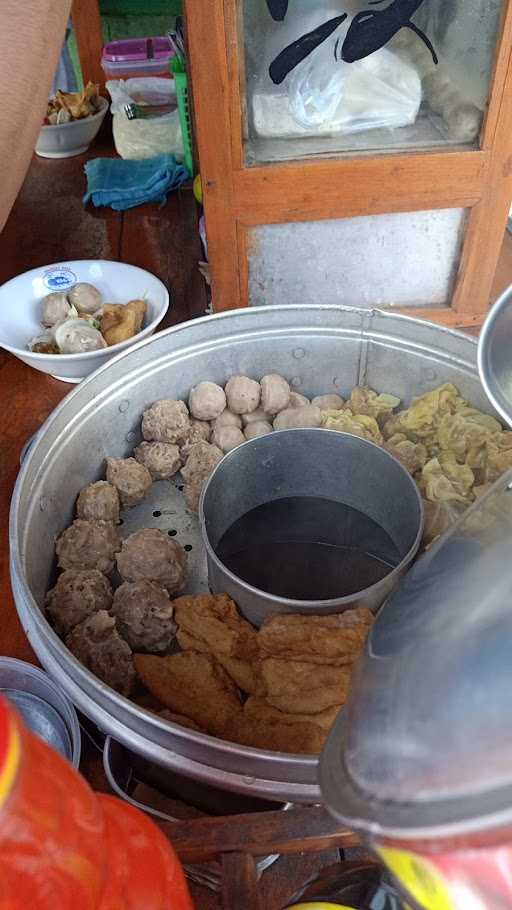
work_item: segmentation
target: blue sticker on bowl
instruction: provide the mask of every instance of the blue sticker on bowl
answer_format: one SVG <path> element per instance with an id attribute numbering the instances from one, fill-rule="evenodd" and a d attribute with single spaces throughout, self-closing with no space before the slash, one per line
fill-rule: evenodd
<path id="1" fill-rule="evenodd" d="M 43 278 L 43 282 L 50 291 L 64 291 L 70 288 L 77 283 L 77 277 L 72 270 L 64 266 L 60 267 L 56 266 L 44 272 Z"/>

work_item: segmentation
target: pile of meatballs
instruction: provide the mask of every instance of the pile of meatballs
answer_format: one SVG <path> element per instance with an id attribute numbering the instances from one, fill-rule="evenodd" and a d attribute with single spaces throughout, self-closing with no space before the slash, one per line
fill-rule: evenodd
<path id="1" fill-rule="evenodd" d="M 137 685 L 132 653 L 166 653 L 172 645 L 176 629 L 171 598 L 184 590 L 187 578 L 187 553 L 177 541 L 155 528 L 140 529 L 122 540 L 118 530 L 121 511 L 140 504 L 154 481 L 169 480 L 181 470 L 187 507 L 196 512 L 202 490 L 212 471 L 226 453 L 247 440 L 279 429 L 321 426 L 321 409 L 338 407 L 344 402 L 335 395 L 322 396 L 311 401 L 291 390 L 287 380 L 274 373 L 258 382 L 246 376 L 232 376 L 224 388 L 206 380 L 191 389 L 187 406 L 182 400 L 158 400 L 142 415 L 142 441 L 128 458 L 107 458 L 105 478 L 82 488 L 76 503 L 76 520 L 62 532 L 55 545 L 59 575 L 55 585 L 46 596 L 46 615 L 71 652 L 101 680 L 128 697 Z M 121 581 L 114 591 L 113 581 Z"/>

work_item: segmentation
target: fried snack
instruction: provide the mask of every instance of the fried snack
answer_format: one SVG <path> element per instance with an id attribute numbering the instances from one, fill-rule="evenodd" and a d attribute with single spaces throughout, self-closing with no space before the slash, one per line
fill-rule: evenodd
<path id="1" fill-rule="evenodd" d="M 363 438 L 367 439 L 379 445 L 384 441 L 380 431 L 379 426 L 375 418 L 364 414 L 355 414 L 348 408 L 341 410 L 326 410 L 321 412 L 322 420 L 322 426 L 327 429 L 340 431 Z"/>
<path id="2" fill-rule="evenodd" d="M 201 732 L 205 732 L 202 728 L 189 718 L 184 715 L 174 713 L 163 707 L 161 702 L 148 692 L 144 692 L 133 696 L 131 700 L 138 705 L 148 711 L 157 715 L 166 720 L 171 721 L 185 727 Z"/>
<path id="3" fill-rule="evenodd" d="M 173 713 L 167 709 L 164 709 L 157 712 L 161 718 L 172 722 L 184 727 L 200 732 L 207 732 L 185 715 Z"/>
<path id="4" fill-rule="evenodd" d="M 371 612 L 366 608 L 355 608 L 336 615 L 318 616 L 306 616 L 299 614 L 290 614 L 271 616 L 265 620 L 257 635 L 259 647 L 262 657 L 268 656 L 277 657 L 317 664 L 340 666 L 353 663 L 361 651 L 374 618 Z"/>
<path id="5" fill-rule="evenodd" d="M 227 728 L 242 711 L 238 690 L 226 672 L 214 658 L 209 655 L 192 651 L 187 651 L 164 657 L 140 654 L 134 655 L 135 668 L 140 679 L 151 694 L 173 713 L 184 715 L 209 733 L 221 737 L 225 736 Z"/>
<path id="6" fill-rule="evenodd" d="M 203 642 L 207 650 L 218 656 L 248 660 L 253 659 L 258 652 L 257 633 L 250 624 L 240 617 L 236 606 L 227 594 L 207 595 L 183 595 L 174 601 L 175 618 L 181 633 L 186 632 L 199 642 Z"/>
<path id="7" fill-rule="evenodd" d="M 471 492 L 475 478 L 471 468 L 466 464 L 459 464 L 452 452 L 440 452 L 439 456 L 428 461 L 423 468 L 419 482 L 419 486 L 426 499 L 432 502 L 448 501 L 459 502 L 469 504 L 474 498 Z"/>
<path id="8" fill-rule="evenodd" d="M 260 671 L 260 665 L 258 661 L 248 661 L 215 653 L 215 657 L 231 678 L 243 692 L 253 695 L 260 695 L 265 693 Z M 184 651 L 193 650 L 205 653 L 212 653 L 208 645 L 203 641 L 196 638 L 185 630 L 179 629 L 176 636 L 179 645 Z"/>
<path id="9" fill-rule="evenodd" d="M 96 113 L 98 109 L 99 97 L 98 98 L 99 86 L 89 82 L 81 92 L 65 92 L 58 90 L 55 95 L 48 103 L 46 119 L 49 124 L 53 125 L 73 120 L 82 119 Z"/>
<path id="10" fill-rule="evenodd" d="M 351 666 L 323 666 L 306 662 L 267 658 L 261 663 L 261 672 L 266 691 L 266 699 L 274 707 L 291 714 L 315 714 L 335 705 L 342 705 L 347 700 L 352 671 Z"/>
<path id="11" fill-rule="evenodd" d="M 334 705 L 315 714 L 306 714 L 302 715 L 286 713 L 274 707 L 264 698 L 251 696 L 247 700 L 244 706 L 244 714 L 256 720 L 269 721 L 275 721 L 287 725 L 303 722 L 308 724 L 315 723 L 323 730 L 329 732 L 342 706 L 341 704 Z"/>
<path id="12" fill-rule="evenodd" d="M 256 748 L 278 752 L 297 754 L 311 754 L 316 755 L 321 752 L 328 732 L 318 724 L 297 719 L 293 721 L 289 716 L 281 712 L 277 712 L 271 716 L 254 716 L 244 710 L 241 714 L 233 719 L 226 732 L 226 737 L 234 742 Z M 279 720 L 275 715 L 279 713 Z"/>
<path id="13" fill-rule="evenodd" d="M 102 335 L 109 346 L 119 343 L 132 337 L 140 332 L 146 311 L 146 303 L 142 300 L 133 300 L 126 304 L 104 304 L 102 309 L 101 326 Z"/>

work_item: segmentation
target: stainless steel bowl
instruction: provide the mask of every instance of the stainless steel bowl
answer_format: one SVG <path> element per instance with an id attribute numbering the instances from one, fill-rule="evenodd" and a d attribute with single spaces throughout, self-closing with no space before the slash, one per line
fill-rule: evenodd
<path id="1" fill-rule="evenodd" d="M 478 365 L 481 381 L 488 396 L 497 411 L 508 425 L 512 426 L 512 285 L 501 296 L 491 309 L 486 319 L 479 337 L 478 348 Z"/>
<path id="2" fill-rule="evenodd" d="M 51 414 L 24 460 L 13 497 L 10 524 L 11 570 L 12 586 L 21 622 L 40 661 L 76 706 L 103 730 L 124 745 L 158 763 L 221 788 L 283 801 L 312 802 L 319 800 L 316 757 L 284 754 L 248 748 L 177 726 L 146 711 L 111 690 L 84 668 L 68 651 L 47 622 L 41 609 L 52 572 L 55 536 L 71 521 L 79 488 L 101 476 L 106 455 L 126 456 L 139 441 L 141 412 L 155 400 L 166 396 L 186 399 L 190 388 L 202 378 L 224 383 L 233 373 L 245 373 L 258 378 L 277 369 L 290 379 L 293 387 L 309 396 L 332 391 L 346 396 L 355 385 L 362 384 L 397 395 L 405 402 L 445 381 L 452 381 L 475 406 L 489 412 L 488 402 L 478 378 L 475 340 L 442 327 L 392 313 L 351 308 L 291 305 L 236 311 L 182 324 L 135 346 L 81 383 Z M 197 590 L 206 590 L 206 558 L 200 547 L 198 520 L 184 510 L 180 490 L 166 483 L 164 501 L 155 483 L 141 519 L 132 509 L 122 529 L 127 533 L 142 521 L 177 530 L 179 539 L 192 545 L 192 586 Z"/>
<path id="3" fill-rule="evenodd" d="M 365 439 L 332 430 L 307 428 L 279 431 L 251 440 L 228 453 L 211 475 L 201 498 L 199 515 L 203 540 L 207 554 L 209 585 L 214 593 L 229 593 L 247 620 L 259 628 L 267 616 L 282 613 L 303 613 L 315 615 L 341 612 L 349 608 L 366 607 L 376 612 L 411 563 L 420 545 L 423 528 L 423 505 L 417 485 L 405 468 L 384 449 Z M 300 574 L 295 560 L 289 559 L 289 573 L 280 555 L 274 564 L 280 585 L 294 584 L 299 577 L 301 592 L 309 584 L 316 594 L 315 599 L 309 600 L 280 596 L 268 588 L 259 589 L 229 569 L 219 556 L 217 548 L 223 536 L 235 521 L 263 504 L 296 497 L 307 497 L 351 507 L 371 520 L 374 524 L 363 526 L 364 544 L 371 548 L 371 537 L 375 527 L 384 531 L 397 559 L 388 564 L 387 574 L 370 584 L 349 594 L 337 593 L 328 599 L 320 599 L 317 594 L 325 573 L 325 563 L 316 573 L 310 558 L 304 574 Z M 361 529 L 354 521 L 332 522 L 330 513 L 322 511 L 322 524 L 326 521 L 330 552 L 336 552 L 338 566 L 343 564 L 343 551 L 346 546 L 362 546 L 363 539 L 350 536 L 350 530 Z M 319 531 L 308 512 L 307 522 L 298 522 L 294 512 L 294 540 L 310 542 Z M 266 523 L 264 536 L 267 540 L 278 539 L 283 526 L 275 530 Z M 269 569 L 274 555 L 273 551 L 265 565 Z M 351 574 L 355 570 L 352 557 Z M 259 566 L 264 562 L 259 554 Z"/>

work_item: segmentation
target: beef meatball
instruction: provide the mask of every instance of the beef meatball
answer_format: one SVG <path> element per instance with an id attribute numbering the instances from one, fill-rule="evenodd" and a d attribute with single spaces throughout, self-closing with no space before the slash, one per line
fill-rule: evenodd
<path id="1" fill-rule="evenodd" d="M 114 525 L 110 522 L 76 519 L 71 526 L 64 530 L 57 540 L 56 549 L 60 569 L 95 569 L 106 574 L 110 574 L 114 568 L 115 554 L 121 549 L 121 542 Z"/>
<path id="2" fill-rule="evenodd" d="M 55 586 L 47 594 L 45 603 L 46 613 L 51 623 L 59 635 L 63 636 L 67 634 L 78 624 L 97 611 L 110 609 L 113 597 L 111 585 L 105 576 L 95 568 L 88 570 L 66 570 L 60 575 Z"/>
<path id="3" fill-rule="evenodd" d="M 225 453 L 230 451 L 244 442 L 245 438 L 241 430 L 235 426 L 219 426 L 214 429 L 212 436 L 212 442 Z"/>
<path id="4" fill-rule="evenodd" d="M 135 506 L 143 500 L 152 483 L 152 478 L 148 469 L 134 458 L 119 459 L 113 458 L 107 458 L 107 468 L 106 475 L 108 482 L 117 488 L 121 504 L 123 508 Z"/>
<path id="5" fill-rule="evenodd" d="M 343 408 L 345 403 L 343 398 L 337 394 L 332 393 L 318 396 L 312 399 L 311 404 L 314 406 L 318 407 L 322 410 L 339 410 Z"/>
<path id="6" fill-rule="evenodd" d="M 152 653 L 164 652 L 168 649 L 174 637 L 176 626 L 173 620 L 173 608 L 166 590 L 152 581 L 143 579 L 135 582 L 126 582 L 117 589 L 114 596 L 112 611 L 116 619 L 117 627 L 121 635 L 134 651 L 146 651 Z"/>
<path id="7" fill-rule="evenodd" d="M 91 283 L 81 282 L 73 286 L 67 293 L 68 300 L 76 309 L 80 313 L 91 315 L 95 313 L 101 306 L 102 300 L 101 293 Z"/>
<path id="8" fill-rule="evenodd" d="M 43 309 L 42 320 L 43 326 L 51 327 L 68 318 L 70 307 L 66 294 L 63 292 L 54 292 L 45 296 L 42 301 Z"/>
<path id="9" fill-rule="evenodd" d="M 120 506 L 118 490 L 111 484 L 105 481 L 99 481 L 83 488 L 79 495 L 76 508 L 78 517 L 87 520 L 99 520 L 117 522 L 119 519 L 119 512 Z"/>
<path id="10" fill-rule="evenodd" d="M 273 427 L 268 421 L 255 421 L 248 424 L 245 429 L 244 434 L 246 440 L 250 440 L 273 432 Z"/>
<path id="11" fill-rule="evenodd" d="M 244 427 L 248 426 L 253 422 L 270 421 L 273 419 L 265 413 L 261 407 L 259 407 L 254 412 L 242 414 L 242 422 Z"/>
<path id="12" fill-rule="evenodd" d="M 297 392 L 291 391 L 290 398 L 288 408 L 297 408 L 306 405 L 310 404 L 309 399 L 305 396 Z"/>
<path id="13" fill-rule="evenodd" d="M 236 414 L 250 413 L 258 408 L 260 402 L 261 392 L 261 388 L 259 383 L 245 376 L 232 376 L 225 386 L 228 408 Z"/>
<path id="14" fill-rule="evenodd" d="M 188 507 L 193 511 L 197 511 L 201 492 L 204 485 L 212 472 L 223 456 L 223 452 L 217 446 L 206 443 L 200 443 L 191 447 L 188 458 L 181 472 L 185 482 L 184 493 Z"/>
<path id="15" fill-rule="evenodd" d="M 169 479 L 179 471 L 181 464 L 180 450 L 177 446 L 172 444 L 159 442 L 142 442 L 134 451 L 133 455 L 138 462 L 143 465 L 149 472 L 153 481 Z"/>
<path id="16" fill-rule="evenodd" d="M 190 430 L 185 442 L 180 448 L 180 455 L 183 461 L 185 461 L 189 454 L 192 446 L 200 442 L 209 442 L 212 430 L 210 423 L 206 421 L 198 420 L 194 418 L 190 420 Z"/>
<path id="17" fill-rule="evenodd" d="M 291 390 L 287 381 L 281 376 L 277 374 L 269 374 L 262 378 L 261 383 L 261 405 L 264 411 L 270 415 L 274 415 L 285 409 L 289 406 Z"/>
<path id="18" fill-rule="evenodd" d="M 139 530 L 123 540 L 121 550 L 117 558 L 117 566 L 123 580 L 133 582 L 146 578 L 165 588 L 170 594 L 177 593 L 183 589 L 187 574 L 187 556 L 182 547 L 157 528 Z"/>
<path id="19" fill-rule="evenodd" d="M 242 417 L 239 415 L 232 412 L 226 408 L 213 422 L 212 427 L 213 431 L 225 426 L 234 427 L 240 429 L 242 428 Z"/>
<path id="20" fill-rule="evenodd" d="M 189 409 L 192 416 L 197 419 L 207 421 L 215 419 L 223 412 L 226 407 L 226 395 L 223 389 L 218 385 L 212 382 L 204 381 L 192 388 L 189 397 Z"/>
<path id="21" fill-rule="evenodd" d="M 101 680 L 127 698 L 131 694 L 136 677 L 131 650 L 127 642 L 122 639 L 117 630 L 115 619 L 102 609 L 88 618 L 74 628 L 65 639 L 65 644 L 76 658 L 89 670 Z"/>
<path id="22" fill-rule="evenodd" d="M 305 428 L 312 427 L 316 428 L 321 426 L 321 412 L 319 408 L 313 405 L 306 405 L 301 407 L 285 409 L 278 414 L 273 423 L 274 430 L 280 430 L 294 428 Z"/>
<path id="23" fill-rule="evenodd" d="M 215 467 L 223 457 L 222 451 L 215 445 L 203 442 L 192 446 L 186 462 L 182 469 L 182 475 L 187 483 L 193 483 L 204 482 L 210 475 Z"/>
<path id="24" fill-rule="evenodd" d="M 151 408 L 144 412 L 142 420 L 142 431 L 144 438 L 148 441 L 155 441 L 181 445 L 186 441 L 191 429 L 188 410 L 184 402 L 173 400 L 161 400 L 154 403 Z"/>

